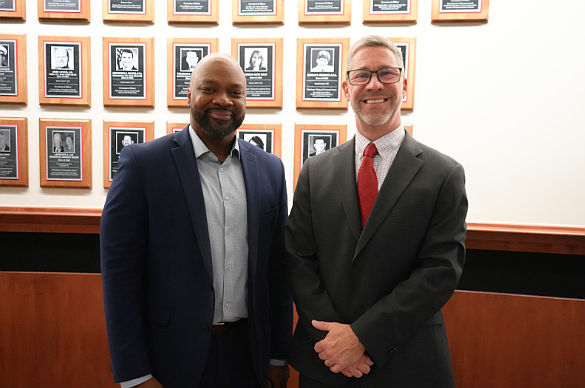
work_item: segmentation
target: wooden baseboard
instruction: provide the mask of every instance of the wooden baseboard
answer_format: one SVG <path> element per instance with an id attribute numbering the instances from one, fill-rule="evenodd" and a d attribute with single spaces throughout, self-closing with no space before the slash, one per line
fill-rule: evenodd
<path id="1" fill-rule="evenodd" d="M 495 223 L 478 223 L 468 222 L 467 243 L 468 249 L 531 252 L 559 254 L 585 255 L 585 226 L 528 225 Z M 99 233 L 99 227 L 102 209 L 94 208 L 37 207 L 13 206 L 0 206 L 0 232 L 78 233 L 95 234 Z"/>

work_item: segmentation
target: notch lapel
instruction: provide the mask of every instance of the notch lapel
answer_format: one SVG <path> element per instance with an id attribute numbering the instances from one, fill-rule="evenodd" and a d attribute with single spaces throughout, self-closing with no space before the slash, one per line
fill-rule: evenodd
<path id="1" fill-rule="evenodd" d="M 361 234 L 353 259 L 357 256 L 371 238 L 395 205 L 401 195 L 413 179 L 424 162 L 417 157 L 422 151 L 417 142 L 407 132 L 402 144 L 379 192 L 363 231 Z"/>
<path id="2" fill-rule="evenodd" d="M 179 146 L 171 150 L 178 171 L 194 229 L 205 266 L 209 275 L 210 279 L 213 279 L 213 274 L 211 252 L 206 214 L 205 209 L 205 203 L 201 185 L 201 181 L 198 169 L 192 142 L 191 142 L 188 125 L 185 129 L 176 135 L 175 143 Z"/>
<path id="3" fill-rule="evenodd" d="M 337 147 L 338 153 L 333 159 L 333 167 L 335 180 L 344 211 L 351 231 L 356 241 L 358 241 L 362 232 L 361 227 L 361 220 L 355 173 L 355 138 Z"/>

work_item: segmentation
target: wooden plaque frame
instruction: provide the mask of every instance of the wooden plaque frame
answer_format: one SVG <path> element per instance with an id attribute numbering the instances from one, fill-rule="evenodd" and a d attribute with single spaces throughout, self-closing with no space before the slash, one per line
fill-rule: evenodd
<path id="1" fill-rule="evenodd" d="M 412 136 L 413 136 L 413 125 L 404 125 L 405 130 Z"/>
<path id="2" fill-rule="evenodd" d="M 175 46 L 207 46 L 208 50 L 208 54 L 217 52 L 219 38 L 198 39 L 194 38 L 167 38 L 167 107 L 182 107 L 187 108 L 187 97 L 183 98 L 178 98 L 176 95 L 176 89 L 175 77 L 177 74 L 177 58 L 175 54 Z M 179 71 L 184 64 L 179 63 Z M 200 52 L 199 59 L 200 61 L 202 58 L 202 52 Z M 180 50 L 184 48 L 176 47 Z"/>
<path id="3" fill-rule="evenodd" d="M 78 0 L 79 4 L 79 10 L 71 11 L 46 11 L 44 7 L 45 0 L 37 0 L 37 7 L 38 17 L 39 21 L 48 20 L 65 20 L 69 21 L 90 22 L 91 13 L 90 4 L 90 0 Z"/>
<path id="4" fill-rule="evenodd" d="M 293 189 L 296 189 L 297 180 L 304 161 L 303 159 L 304 143 L 304 134 L 306 131 L 309 135 L 311 131 L 317 134 L 328 133 L 337 133 L 337 146 L 344 143 L 347 141 L 347 124 L 301 124 L 295 123 L 294 146 L 294 184 Z M 333 148 L 330 143 L 327 150 Z"/>
<path id="5" fill-rule="evenodd" d="M 5 41 L 10 41 L 14 42 L 15 48 L 14 52 L 16 55 L 15 67 L 16 73 L 15 77 L 16 95 L 0 95 L 0 102 L 5 103 L 23 104 L 27 106 L 28 98 L 27 77 L 26 54 L 26 35 L 0 34 L 0 40 Z"/>
<path id="6" fill-rule="evenodd" d="M 10 142 L 9 145 L 16 145 L 16 161 L 17 167 L 16 169 L 17 177 L 13 178 L 0 178 L 0 186 L 12 186 L 29 187 L 29 170 L 28 166 L 29 162 L 28 157 L 28 127 L 27 118 L 20 118 L 0 117 L 0 125 L 5 125 L 16 126 L 15 135 L 16 133 L 17 138 L 14 142 Z"/>
<path id="7" fill-rule="evenodd" d="M 48 187 L 59 188 L 84 188 L 91 189 L 92 184 L 91 125 L 91 119 L 78 120 L 54 119 L 39 119 L 39 127 L 40 169 L 40 186 L 44 188 Z M 56 129 L 67 131 L 73 131 L 78 130 L 82 138 L 78 148 L 75 144 L 75 152 L 70 154 L 74 155 L 78 153 L 80 158 L 79 167 L 81 174 L 81 179 L 72 180 L 53 178 L 49 178 L 48 163 L 49 157 L 57 154 L 53 148 L 53 140 L 51 140 L 51 150 L 49 150 L 49 140 L 47 136 L 47 131 Z M 67 157 L 67 150 L 62 151 L 63 158 Z M 76 144 L 79 139 L 75 139 L 74 141 Z"/>
<path id="8" fill-rule="evenodd" d="M 479 12 L 467 12 L 463 11 L 445 12 L 440 12 L 440 8 L 443 0 L 433 0 L 432 5 L 431 23 L 438 23 L 461 22 L 488 22 L 489 14 L 489 0 L 480 0 L 480 8 Z"/>
<path id="9" fill-rule="evenodd" d="M 14 19 L 24 21 L 26 20 L 26 4 L 25 0 L 14 0 L 14 10 L 4 10 L 0 11 L 0 19 Z"/>
<path id="10" fill-rule="evenodd" d="M 363 23 L 390 23 L 413 24 L 417 24 L 418 6 L 418 0 L 408 0 L 409 9 L 408 12 L 399 11 L 397 12 L 388 11 L 385 13 L 382 11 L 372 13 L 373 0 L 363 0 Z"/>
<path id="11" fill-rule="evenodd" d="M 103 102 L 104 106 L 123 106 L 146 107 L 154 107 L 154 96 L 155 92 L 154 73 L 154 38 L 119 38 L 103 37 L 103 46 Z M 110 56 L 110 45 L 117 46 L 125 46 L 133 48 L 139 47 L 143 47 L 143 76 L 144 98 L 122 98 L 124 97 L 114 98 L 110 97 L 112 93 L 110 86 L 110 76 L 112 72 Z"/>
<path id="12" fill-rule="evenodd" d="M 112 148 L 111 138 L 110 134 L 113 128 L 124 130 L 128 130 L 128 131 L 132 137 L 132 130 L 140 129 L 143 133 L 144 139 L 141 143 L 149 141 L 154 139 L 154 121 L 144 122 L 111 121 L 103 121 L 103 176 L 104 188 L 110 188 L 112 181 L 110 178 L 110 152 Z M 138 139 L 138 135 L 135 130 L 134 134 L 137 136 L 131 140 Z"/>
<path id="13" fill-rule="evenodd" d="M 124 12 L 118 12 L 114 13 L 109 11 L 109 4 L 110 0 L 102 0 L 102 17 L 104 22 L 126 22 L 147 23 L 154 24 L 154 0 L 144 0 L 144 13 Z"/>
<path id="14" fill-rule="evenodd" d="M 91 106 L 91 89 L 90 85 L 91 75 L 91 62 L 90 37 L 75 37 L 53 36 L 38 36 L 38 43 L 39 73 L 39 103 L 42 105 L 74 105 Z M 79 83 L 80 95 L 71 97 L 65 96 L 47 96 L 46 84 L 47 70 L 47 56 L 45 50 L 45 44 L 72 44 L 71 53 L 76 45 L 80 61 L 75 62 L 75 55 L 68 61 L 74 63 L 73 66 L 80 65 L 80 69 L 68 70 L 73 71 L 77 70 L 80 79 Z M 68 57 L 72 54 L 68 54 Z"/>
<path id="15" fill-rule="evenodd" d="M 274 13 L 267 13 L 263 14 L 260 12 L 257 14 L 240 14 L 240 0 L 232 0 L 232 21 L 233 25 L 244 24 L 271 24 L 284 25 L 284 0 L 273 0 L 274 8 L 275 8 Z"/>
<path id="16" fill-rule="evenodd" d="M 219 5 L 218 0 L 208 0 L 209 7 L 210 9 L 208 13 L 176 13 L 174 8 L 175 4 L 175 0 L 167 0 L 167 18 L 169 24 L 176 23 L 191 23 L 212 24 L 219 25 Z"/>
<path id="17" fill-rule="evenodd" d="M 187 122 L 167 122 L 166 125 L 166 133 L 167 135 L 184 129 L 189 123 Z"/>
<path id="18" fill-rule="evenodd" d="M 296 99 L 296 108 L 319 109 L 348 109 L 348 103 L 343 94 L 342 85 L 345 74 L 345 62 L 349 49 L 349 38 L 327 38 L 315 39 L 297 38 L 297 63 L 302 63 L 302 66 L 297 66 Z M 338 74 L 339 80 L 338 79 L 339 97 L 337 100 L 327 101 L 321 101 L 305 100 L 303 97 L 306 74 L 306 70 L 305 53 L 306 55 L 305 45 L 332 47 L 338 45 L 340 46 L 339 70 Z"/>
<path id="19" fill-rule="evenodd" d="M 251 98 L 249 93 L 246 98 L 246 108 L 272 108 L 281 109 L 283 106 L 283 38 L 254 38 L 244 39 L 232 38 L 232 43 L 231 54 L 238 62 L 247 76 L 248 72 L 245 67 L 249 64 L 245 58 L 240 58 L 239 53 L 239 47 L 250 45 L 253 49 L 256 45 L 260 48 L 264 46 L 273 46 L 273 51 L 272 73 L 273 81 L 273 93 L 272 98 Z M 263 71 L 257 74 L 264 74 Z"/>
<path id="20" fill-rule="evenodd" d="M 253 124 L 247 123 L 243 124 L 238 128 L 236 136 L 245 140 L 244 134 L 248 134 L 261 135 L 271 136 L 272 149 L 270 153 L 266 148 L 266 144 L 262 149 L 267 152 L 275 155 L 281 158 L 282 152 L 282 124 Z"/>
<path id="21" fill-rule="evenodd" d="M 307 14 L 306 11 L 307 0 L 298 0 L 298 25 L 313 24 L 342 24 L 351 25 L 351 0 L 340 0 L 343 7 L 343 12 L 339 14 L 327 13 L 315 13 Z"/>
<path id="22" fill-rule="evenodd" d="M 405 71 L 404 75 L 407 80 L 407 88 L 406 99 L 402 103 L 401 110 L 413 110 L 414 106 L 415 73 L 416 63 L 416 37 L 409 37 L 403 38 L 387 38 L 399 47 L 407 47 L 406 51 L 407 55 L 404 72 Z"/>

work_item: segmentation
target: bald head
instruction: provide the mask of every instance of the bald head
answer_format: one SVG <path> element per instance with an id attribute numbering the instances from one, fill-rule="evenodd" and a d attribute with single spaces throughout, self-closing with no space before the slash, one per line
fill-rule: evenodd
<path id="1" fill-rule="evenodd" d="M 200 80 L 210 74 L 216 75 L 219 74 L 230 74 L 243 83 L 245 89 L 246 84 L 246 79 L 243 71 L 236 60 L 232 57 L 224 53 L 213 53 L 204 57 L 193 70 L 190 81 L 190 88 L 194 88 L 196 80 Z"/>

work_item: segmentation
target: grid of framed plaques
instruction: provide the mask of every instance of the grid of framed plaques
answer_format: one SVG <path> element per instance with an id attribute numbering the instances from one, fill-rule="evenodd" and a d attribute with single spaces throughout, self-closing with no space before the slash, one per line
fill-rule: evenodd
<path id="1" fill-rule="evenodd" d="M 301 0 L 285 8 L 285 0 L 231 0 L 231 4 L 217 0 L 168 0 L 157 5 L 153 0 L 81 0 L 0 0 L 0 22 L 16 27 L 3 29 L 0 35 L 0 101 L 5 107 L 0 118 L 0 186 L 30 186 L 29 161 L 38 159 L 38 186 L 45 188 L 71 188 L 92 189 L 92 175 L 108 189 L 116 173 L 119 155 L 123 147 L 182 131 L 189 123 L 188 97 L 192 71 L 203 58 L 219 51 L 231 54 L 243 71 L 247 85 L 247 121 L 237 130 L 237 137 L 283 159 L 287 168 L 292 166 L 294 182 L 305 160 L 345 142 L 348 136 L 349 105 L 344 94 L 347 58 L 351 45 L 357 38 L 347 26 L 363 25 L 362 35 L 367 35 L 369 28 L 384 27 L 384 35 L 396 44 L 402 55 L 403 75 L 407 82 L 401 109 L 406 115 L 415 109 L 417 30 L 419 7 L 426 6 L 431 16 L 429 23 L 468 25 L 488 22 L 489 0 L 432 0 L 432 4 L 411 0 L 365 0 L 357 5 L 350 0 Z M 37 20 L 27 20 L 27 7 L 35 7 Z M 103 137 L 92 131 L 92 123 L 103 126 Z M 102 170 L 92 172 L 92 159 L 97 157 Z M 413 125 L 404 125 L 412 135 Z M 96 153 L 91 144 L 104 150 Z M 27 58 L 34 51 L 37 58 Z"/>

